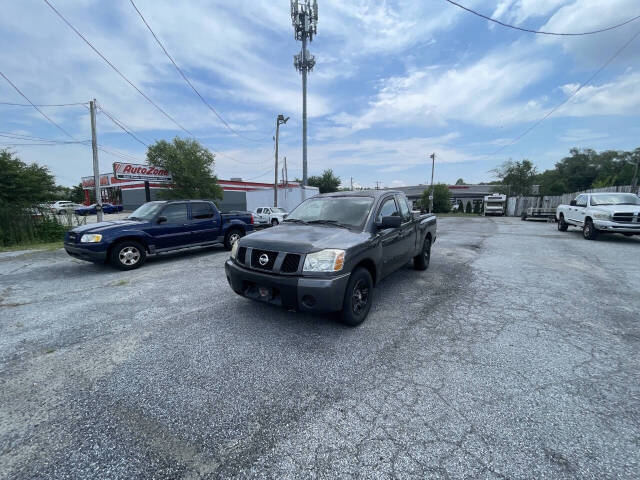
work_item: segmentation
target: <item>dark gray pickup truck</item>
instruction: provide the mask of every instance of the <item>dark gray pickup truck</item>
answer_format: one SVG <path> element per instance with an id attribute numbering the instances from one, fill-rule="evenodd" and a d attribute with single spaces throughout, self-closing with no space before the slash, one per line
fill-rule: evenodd
<path id="1" fill-rule="evenodd" d="M 371 306 L 374 286 L 383 278 L 412 260 L 416 269 L 425 270 L 429 265 L 431 246 L 436 238 L 436 216 L 413 213 L 403 192 L 386 190 L 371 191 L 341 192 L 316 196 L 306 200 L 290 213 L 285 221 L 278 226 L 244 237 L 234 244 L 230 259 L 224 264 L 228 281 L 235 293 L 255 300 L 304 311 L 323 312 L 341 311 L 342 322 L 354 326 L 359 324 L 366 318 Z"/>

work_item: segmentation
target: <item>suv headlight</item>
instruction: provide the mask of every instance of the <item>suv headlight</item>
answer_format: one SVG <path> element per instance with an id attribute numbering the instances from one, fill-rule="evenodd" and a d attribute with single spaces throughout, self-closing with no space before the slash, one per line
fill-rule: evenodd
<path id="1" fill-rule="evenodd" d="M 611 214 L 607 212 L 593 212 L 593 217 L 594 219 L 605 220 L 610 220 L 611 216 Z"/>
<path id="2" fill-rule="evenodd" d="M 231 258 L 235 260 L 237 255 L 237 253 L 239 246 L 239 242 L 237 241 L 233 243 L 232 248 L 230 254 Z"/>
<path id="3" fill-rule="evenodd" d="M 100 234 L 83 234 L 81 238 L 81 243 L 97 243 L 101 241 L 102 239 L 102 235 Z"/>
<path id="4" fill-rule="evenodd" d="M 308 254 L 306 256 L 303 268 L 303 272 L 336 272 L 342 270 L 344 265 L 345 251 L 337 249 L 326 249 L 321 251 Z"/>

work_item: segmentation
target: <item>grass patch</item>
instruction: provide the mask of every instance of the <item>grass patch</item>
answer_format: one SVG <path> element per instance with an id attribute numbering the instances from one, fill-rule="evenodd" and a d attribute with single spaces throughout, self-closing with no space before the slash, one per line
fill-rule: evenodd
<path id="1" fill-rule="evenodd" d="M 124 286 L 129 284 L 130 282 L 130 280 L 126 279 L 122 279 L 113 283 L 112 286 Z"/>
<path id="2" fill-rule="evenodd" d="M 46 354 L 50 354 L 55 352 L 56 350 L 53 348 L 48 348 L 45 352 Z"/>
<path id="3" fill-rule="evenodd" d="M 57 241 L 55 242 L 42 242 L 32 243 L 20 245 L 14 245 L 6 247 L 0 247 L 0 253 L 5 252 L 25 250 L 40 250 L 51 251 L 59 249 L 63 247 L 63 241 Z"/>

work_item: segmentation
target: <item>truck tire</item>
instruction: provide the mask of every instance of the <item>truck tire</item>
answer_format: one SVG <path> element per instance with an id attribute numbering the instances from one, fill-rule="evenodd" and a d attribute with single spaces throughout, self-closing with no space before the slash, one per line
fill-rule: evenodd
<path id="1" fill-rule="evenodd" d="M 110 251 L 109 262 L 112 266 L 121 270 L 131 270 L 140 267 L 144 262 L 146 258 L 146 251 L 143 245 L 135 241 L 124 241 L 115 245 Z"/>
<path id="2" fill-rule="evenodd" d="M 583 227 L 583 237 L 588 240 L 594 240 L 598 237 L 598 232 L 594 225 L 593 226 L 593 221 L 590 219 L 586 219 L 586 220 Z"/>
<path id="3" fill-rule="evenodd" d="M 58 210 L 58 215 L 64 215 L 66 214 L 66 210 L 62 209 L 63 210 Z"/>
<path id="4" fill-rule="evenodd" d="M 560 231 L 567 231 L 569 225 L 565 222 L 563 213 L 562 215 L 561 213 L 558 221 L 557 224 L 557 229 Z"/>
<path id="5" fill-rule="evenodd" d="M 431 242 L 431 238 L 427 235 L 423 244 L 422 252 L 418 255 L 414 257 L 413 262 L 415 270 L 423 271 L 427 269 L 429 265 L 430 261 Z"/>
<path id="6" fill-rule="evenodd" d="M 524 221 L 526 221 L 527 217 L 527 214 L 525 213 L 524 212 L 521 216 L 521 220 Z"/>
<path id="7" fill-rule="evenodd" d="M 279 223 L 278 219 L 274 218 L 273 220 L 272 218 L 271 225 L 275 227 L 275 225 L 276 227 Z"/>
<path id="8" fill-rule="evenodd" d="M 227 250 L 231 250 L 234 243 L 244 236 L 243 230 L 236 228 L 231 228 L 226 234 L 224 240 L 224 245 Z"/>
<path id="9" fill-rule="evenodd" d="M 367 316 L 371 307 L 373 294 L 373 281 L 371 275 L 367 269 L 359 267 L 354 270 L 351 275 L 345 292 L 345 296 L 343 302 L 343 308 L 341 312 L 341 322 L 349 326 L 356 326 L 363 322 Z"/>

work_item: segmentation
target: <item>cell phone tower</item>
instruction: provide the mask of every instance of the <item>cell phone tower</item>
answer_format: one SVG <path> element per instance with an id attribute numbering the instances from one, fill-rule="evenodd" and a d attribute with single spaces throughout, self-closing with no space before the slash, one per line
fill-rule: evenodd
<path id="1" fill-rule="evenodd" d="M 291 13 L 292 23 L 296 40 L 302 41 L 301 53 L 294 55 L 294 66 L 302 74 L 303 106 L 302 120 L 303 124 L 303 185 L 307 185 L 307 79 L 308 72 L 312 70 L 315 64 L 315 57 L 311 55 L 307 49 L 307 41 L 312 42 L 313 36 L 317 33 L 318 11 L 317 0 L 291 0 Z"/>

